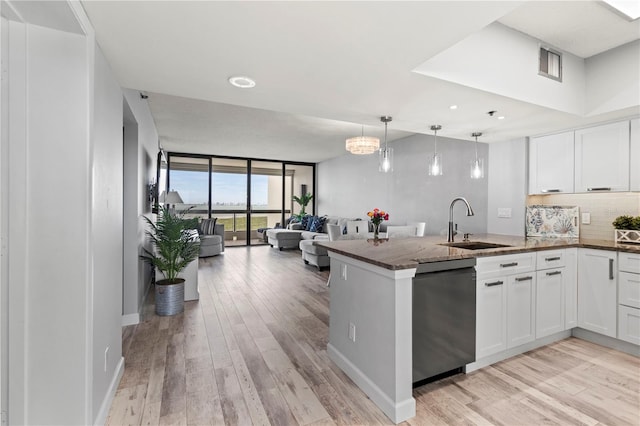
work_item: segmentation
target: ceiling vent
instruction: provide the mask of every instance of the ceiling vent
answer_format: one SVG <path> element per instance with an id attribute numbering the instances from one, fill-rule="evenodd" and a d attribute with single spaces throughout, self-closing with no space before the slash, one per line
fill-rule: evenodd
<path id="1" fill-rule="evenodd" d="M 560 82 L 562 81 L 562 54 L 559 52 L 540 45 L 539 52 L 539 75 L 547 77 Z"/>

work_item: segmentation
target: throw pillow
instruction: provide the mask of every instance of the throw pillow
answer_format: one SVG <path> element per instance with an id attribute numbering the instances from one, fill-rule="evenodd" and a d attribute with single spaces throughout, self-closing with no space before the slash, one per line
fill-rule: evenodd
<path id="1" fill-rule="evenodd" d="M 318 216 L 310 216 L 305 229 L 306 231 L 310 231 L 311 227 L 311 226 L 313 222 L 316 218 Z"/>
<path id="2" fill-rule="evenodd" d="M 303 231 L 304 230 L 308 230 L 310 223 L 311 216 L 310 215 L 307 215 L 303 216 L 300 223 L 301 223 Z"/>
<path id="3" fill-rule="evenodd" d="M 200 224 L 199 233 L 202 235 L 214 235 L 217 218 L 213 218 L 209 219 L 202 219 L 201 223 Z"/>
<path id="4" fill-rule="evenodd" d="M 309 231 L 314 232 L 322 232 L 323 227 L 326 220 L 326 217 L 319 217 L 315 216 L 313 220 L 309 229 Z"/>

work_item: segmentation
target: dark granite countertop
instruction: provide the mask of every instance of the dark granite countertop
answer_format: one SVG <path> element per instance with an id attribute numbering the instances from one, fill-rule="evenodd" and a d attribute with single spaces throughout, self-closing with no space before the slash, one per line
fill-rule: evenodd
<path id="1" fill-rule="evenodd" d="M 510 254 L 534 251 L 574 247 L 578 247 L 630 252 L 640 254 L 640 245 L 627 245 L 617 244 L 613 241 L 563 238 L 544 238 L 534 237 L 530 238 L 493 234 L 473 235 L 472 241 L 480 241 L 508 245 L 508 247 L 474 250 L 463 249 L 444 246 L 439 244 L 446 243 L 446 237 L 440 236 L 434 236 L 403 238 L 394 238 L 375 242 L 371 239 L 361 239 L 330 241 L 324 240 L 315 242 L 331 251 L 337 253 L 391 270 L 396 270 L 416 268 L 419 263 L 426 263 L 459 259 Z"/>

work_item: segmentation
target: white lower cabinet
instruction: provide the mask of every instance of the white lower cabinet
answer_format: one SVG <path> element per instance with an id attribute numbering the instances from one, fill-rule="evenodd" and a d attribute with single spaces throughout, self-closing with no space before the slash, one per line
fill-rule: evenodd
<path id="1" fill-rule="evenodd" d="M 535 338 L 534 322 L 535 314 L 534 310 L 535 280 L 535 252 L 502 256 L 478 258 L 476 268 L 477 272 L 476 289 L 476 359 L 480 359 L 530 341 Z"/>
<path id="2" fill-rule="evenodd" d="M 639 345 L 640 345 L 640 309 L 620 305 L 618 315 L 619 315 L 618 322 L 619 327 L 618 334 L 618 339 Z"/>
<path id="3" fill-rule="evenodd" d="M 512 348 L 535 340 L 535 311 L 534 306 L 536 281 L 535 272 L 528 273 L 509 276 L 507 282 L 507 348 Z"/>
<path id="4" fill-rule="evenodd" d="M 578 290 L 577 267 L 578 248 L 569 248 L 564 250 L 565 252 L 565 268 L 563 276 L 564 284 L 564 302 L 565 320 L 564 329 L 567 330 L 578 326 Z"/>
<path id="5" fill-rule="evenodd" d="M 578 255 L 578 326 L 591 331 L 615 338 L 617 334 L 617 289 L 616 276 L 617 272 L 616 263 L 617 253 L 613 251 L 580 248 Z"/>
<path id="6" fill-rule="evenodd" d="M 537 272 L 536 293 L 536 338 L 544 337 L 565 330 L 565 300 L 564 296 L 565 280 L 566 276 L 564 267 L 554 269 L 539 271 Z"/>
<path id="7" fill-rule="evenodd" d="M 618 255 L 618 326 L 618 338 L 628 342 L 640 345 L 640 254 L 621 252 Z"/>
<path id="8" fill-rule="evenodd" d="M 542 338 L 577 326 L 577 248 L 563 249 L 538 252 L 536 280 L 536 316 L 536 338 Z"/>
<path id="9" fill-rule="evenodd" d="M 479 276 L 476 282 L 476 356 L 477 359 L 505 350 L 507 347 L 507 301 L 506 278 L 500 277 L 488 278 L 484 279 Z"/>

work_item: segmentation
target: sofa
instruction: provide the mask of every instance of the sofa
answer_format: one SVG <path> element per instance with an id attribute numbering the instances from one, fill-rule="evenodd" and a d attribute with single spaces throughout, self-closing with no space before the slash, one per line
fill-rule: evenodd
<path id="1" fill-rule="evenodd" d="M 224 252 L 225 245 L 224 240 L 224 224 L 220 224 L 216 223 L 215 219 L 203 219 L 198 226 L 198 233 L 200 240 L 200 250 L 199 257 L 203 258 L 204 257 L 216 256 Z"/>
<path id="2" fill-rule="evenodd" d="M 322 216 L 323 221 L 321 229 L 312 230 L 307 226 L 307 222 L 297 223 L 290 223 L 287 228 L 273 229 L 266 230 L 267 240 L 271 247 L 281 250 L 295 248 L 299 248 L 300 241 L 305 240 L 313 240 L 317 238 L 328 239 L 326 225 L 330 224 L 334 224 L 338 225 L 346 232 L 347 223 L 356 219 L 347 218 L 335 216 Z"/>

